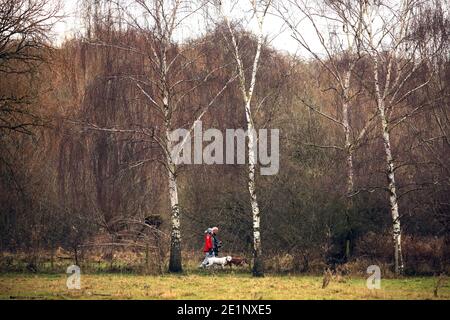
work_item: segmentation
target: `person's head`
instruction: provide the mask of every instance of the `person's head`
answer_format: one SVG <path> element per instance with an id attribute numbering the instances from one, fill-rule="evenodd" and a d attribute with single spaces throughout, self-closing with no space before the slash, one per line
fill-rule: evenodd
<path id="1" fill-rule="evenodd" d="M 208 228 L 205 232 L 205 233 L 212 234 L 213 230 L 212 232 L 212 228 Z"/>
<path id="2" fill-rule="evenodd" d="M 217 234 L 219 229 L 217 228 L 219 227 L 213 227 L 212 230 L 213 233 L 216 234 Z"/>

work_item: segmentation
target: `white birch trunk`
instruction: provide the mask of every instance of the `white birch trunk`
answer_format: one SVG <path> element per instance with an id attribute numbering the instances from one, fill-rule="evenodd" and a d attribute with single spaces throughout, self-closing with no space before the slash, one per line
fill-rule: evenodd
<path id="1" fill-rule="evenodd" d="M 176 165 L 171 157 L 172 143 L 170 139 L 169 121 L 166 120 L 166 166 L 168 177 L 168 189 L 170 205 L 171 219 L 171 234 L 170 249 L 169 272 L 182 272 L 181 249 L 180 215 L 178 193 Z"/>
<path id="2" fill-rule="evenodd" d="M 253 239 L 254 261 L 253 274 L 256 276 L 263 276 L 263 270 L 264 268 L 262 258 L 262 252 L 260 230 L 260 209 L 257 200 L 255 174 L 257 157 L 256 153 L 257 136 L 253 134 L 255 130 L 251 110 L 251 101 L 255 87 L 257 70 L 263 42 L 262 26 L 262 22 L 260 19 L 260 32 L 258 36 L 258 43 L 254 61 L 251 81 L 249 90 L 246 101 L 245 107 L 248 135 L 249 136 L 248 143 L 249 156 L 248 175 L 248 185 L 252 210 L 253 226 Z"/>
<path id="3" fill-rule="evenodd" d="M 386 171 L 388 183 L 389 198 L 393 227 L 394 256 L 395 272 L 397 275 L 402 273 L 404 268 L 402 255 L 401 236 L 401 229 L 397 194 L 396 187 L 394 167 L 394 163 L 392 154 L 389 129 L 388 121 L 385 108 L 385 102 L 380 88 L 378 76 L 378 58 L 374 57 L 374 69 L 375 89 L 377 97 L 377 105 L 380 116 L 382 131 L 382 135 L 386 159 Z"/>
<path id="4" fill-rule="evenodd" d="M 251 103 L 256 82 L 256 77 L 259 66 L 259 62 L 263 43 L 263 24 L 265 15 L 270 4 L 270 0 L 267 4 L 262 14 L 258 12 L 256 0 L 251 1 L 258 24 L 258 37 L 256 53 L 253 61 L 253 65 L 249 88 L 247 91 L 243 62 L 240 56 L 238 45 L 229 21 L 224 12 L 224 8 L 220 2 L 219 9 L 226 22 L 230 33 L 234 51 L 235 59 L 239 75 L 240 88 L 243 95 L 247 126 L 248 138 L 247 146 L 249 151 L 248 176 L 248 186 L 252 211 L 253 231 L 253 256 L 254 260 L 253 273 L 254 276 L 264 276 L 264 266 L 262 256 L 262 252 L 260 228 L 260 211 L 256 193 L 256 182 L 255 175 L 257 160 L 256 154 L 257 138 L 255 134 L 255 129 L 251 111 Z"/>
<path id="5" fill-rule="evenodd" d="M 350 240 L 352 236 L 350 212 L 352 209 L 353 204 L 351 196 L 353 192 L 354 188 L 354 177 L 353 158 L 353 154 L 351 140 L 351 135 L 349 121 L 349 105 L 348 101 L 344 101 L 343 106 L 343 122 L 345 137 L 345 149 L 347 153 L 346 156 L 346 168 L 347 176 L 346 197 L 345 202 L 346 206 L 345 213 L 346 222 L 347 226 L 346 235 L 345 248 L 344 247 L 345 256 L 348 260 L 350 257 L 350 249 L 351 247 Z"/>
<path id="6" fill-rule="evenodd" d="M 391 148 L 390 137 L 388 129 L 388 122 L 386 118 L 385 109 L 382 101 L 380 106 L 379 104 L 379 108 L 382 125 L 383 141 L 385 150 L 386 158 L 388 184 L 390 205 L 393 224 L 394 257 L 395 267 L 395 273 L 400 275 L 403 271 L 403 264 L 401 244 L 401 230 L 398 203 L 398 199 L 396 189 L 394 165 Z"/>
<path id="7" fill-rule="evenodd" d="M 176 167 L 171 158 L 170 153 L 167 158 L 168 185 L 169 197 L 170 201 L 171 221 L 171 233 L 170 252 L 169 271 L 174 272 L 182 272 L 181 253 L 181 243 L 180 220 L 180 216 L 178 194 Z"/>
<path id="8" fill-rule="evenodd" d="M 247 123 L 248 137 L 249 163 L 248 164 L 248 187 L 252 211 L 253 229 L 253 245 L 254 265 L 253 272 L 255 276 L 263 276 L 262 252 L 260 230 L 260 211 L 257 199 L 256 190 L 256 181 L 255 177 L 256 165 L 256 147 L 257 141 L 254 127 L 251 116 L 250 101 L 247 101 L 245 107 Z"/>
<path id="9" fill-rule="evenodd" d="M 165 152 L 166 156 L 166 168 L 168 172 L 168 188 L 170 204 L 171 220 L 171 235 L 170 248 L 169 271 L 172 272 L 182 272 L 181 243 L 180 220 L 180 215 L 178 195 L 177 177 L 176 166 L 171 156 L 171 151 L 173 146 L 170 137 L 170 132 L 172 112 L 169 100 L 169 94 L 167 82 L 167 62 L 166 47 L 163 47 L 163 50 L 161 62 L 161 68 L 162 74 L 161 81 L 163 89 L 163 109 L 165 120 L 165 124 L 166 130 L 165 135 L 165 144 L 166 148 Z"/>
<path id="10" fill-rule="evenodd" d="M 344 128 L 345 140 L 346 162 L 347 181 L 346 184 L 346 209 L 345 216 L 346 214 L 347 232 L 345 246 L 345 256 L 347 259 L 350 258 L 350 248 L 351 230 L 350 211 L 352 207 L 352 200 L 351 195 L 354 189 L 354 178 L 353 155 L 351 132 L 349 116 L 350 109 L 349 97 L 349 93 L 351 73 L 351 69 L 349 68 L 345 75 L 344 79 L 343 90 L 343 103 L 342 108 L 343 114 L 342 123 Z"/>
<path id="11" fill-rule="evenodd" d="M 351 133 L 349 115 L 349 110 L 350 106 L 349 101 L 349 92 L 350 84 L 351 70 L 347 70 L 344 81 L 343 106 L 343 116 L 342 123 L 344 128 L 345 138 L 345 149 L 347 153 L 346 163 L 347 169 L 347 196 L 351 195 L 353 191 L 354 187 L 354 178 L 353 157 L 351 137 Z"/>

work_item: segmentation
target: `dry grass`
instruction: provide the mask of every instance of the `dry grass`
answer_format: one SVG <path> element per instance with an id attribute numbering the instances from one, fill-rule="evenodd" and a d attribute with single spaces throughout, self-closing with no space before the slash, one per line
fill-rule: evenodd
<path id="1" fill-rule="evenodd" d="M 368 290 L 365 285 L 365 279 L 361 278 L 344 279 L 344 281 L 331 281 L 327 288 L 322 289 L 322 277 L 308 276 L 267 276 L 263 278 L 254 278 L 246 274 L 237 274 L 226 272 L 219 272 L 215 274 L 200 273 L 185 275 L 148 276 L 125 274 L 90 274 L 82 275 L 82 290 L 67 290 L 66 285 L 66 275 L 60 275 L 0 274 L 0 299 L 7 299 L 228 299 L 357 299 L 436 299 L 433 293 L 437 279 L 432 277 L 421 277 L 398 279 L 383 279 L 381 290 Z M 450 290 L 449 283 L 445 283 L 439 291 L 438 299 L 450 299 Z"/>

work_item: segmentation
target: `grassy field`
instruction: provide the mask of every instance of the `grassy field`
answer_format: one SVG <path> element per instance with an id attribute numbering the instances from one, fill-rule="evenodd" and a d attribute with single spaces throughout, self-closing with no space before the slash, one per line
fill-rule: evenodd
<path id="1" fill-rule="evenodd" d="M 66 274 L 0 274 L 0 299 L 206 299 L 346 299 L 436 299 L 433 293 L 437 279 L 432 277 L 420 277 L 397 279 L 382 279 L 380 290 L 370 290 L 366 288 L 365 279 L 359 278 L 349 278 L 339 281 L 331 281 L 328 287 L 322 290 L 322 277 L 308 276 L 267 276 L 263 278 L 253 278 L 247 274 L 236 274 L 223 272 L 214 274 L 201 274 L 149 276 L 126 274 L 86 274 L 81 277 L 81 290 L 68 290 L 66 286 Z M 450 286 L 447 282 L 439 291 L 438 299 L 450 299 Z"/>

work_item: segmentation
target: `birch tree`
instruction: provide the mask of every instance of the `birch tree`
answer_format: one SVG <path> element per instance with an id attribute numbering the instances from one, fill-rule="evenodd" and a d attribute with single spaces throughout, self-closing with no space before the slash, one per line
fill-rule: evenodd
<path id="1" fill-rule="evenodd" d="M 257 140 L 255 124 L 252 106 L 252 102 L 254 98 L 254 94 L 261 54 L 265 39 L 263 28 L 265 19 L 269 8 L 271 4 L 271 0 L 264 1 L 250 0 L 249 2 L 252 14 L 256 19 L 256 36 L 257 40 L 255 53 L 252 57 L 252 64 L 250 68 L 250 79 L 248 80 L 246 76 L 246 71 L 248 67 L 244 65 L 244 61 L 238 41 L 237 33 L 232 25 L 230 15 L 237 3 L 232 1 L 228 3 L 224 1 L 214 1 L 215 6 L 218 11 L 219 15 L 225 22 L 228 33 L 226 37 L 230 39 L 230 43 L 237 71 L 239 86 L 244 103 L 243 107 L 245 112 L 246 126 L 248 137 L 247 141 L 248 155 L 248 188 L 252 213 L 253 229 L 253 276 L 264 276 L 264 265 L 262 256 L 261 237 L 260 223 L 261 219 L 260 212 L 260 207 L 258 203 L 257 196 L 256 179 L 255 175 L 257 164 Z M 231 6 L 231 9 L 227 5 Z"/>
<path id="2" fill-rule="evenodd" d="M 420 39 L 420 41 L 411 41 L 411 27 L 416 11 L 421 7 L 421 1 L 411 0 L 403 0 L 401 1 L 365 1 L 364 10 L 362 14 L 364 32 L 360 34 L 364 49 L 371 62 L 373 89 L 380 122 L 381 132 L 385 155 L 385 161 L 390 210 L 392 219 L 392 226 L 394 249 L 394 268 L 396 274 L 401 274 L 404 269 L 404 263 L 402 255 L 401 226 L 401 216 L 399 206 L 398 186 L 396 180 L 395 170 L 396 170 L 394 153 L 392 149 L 392 141 L 393 129 L 405 120 L 419 111 L 426 104 L 421 104 L 413 108 L 406 113 L 400 115 L 394 111 L 407 102 L 407 98 L 428 85 L 431 79 L 432 73 L 420 83 L 411 81 L 435 52 L 425 56 L 418 54 L 418 49 L 426 43 L 428 39 Z"/>

